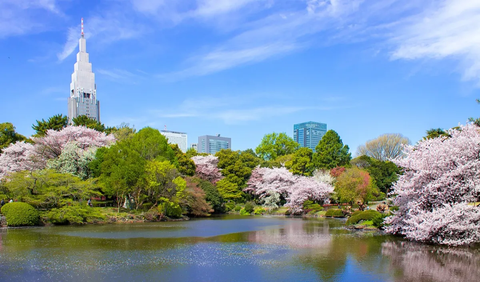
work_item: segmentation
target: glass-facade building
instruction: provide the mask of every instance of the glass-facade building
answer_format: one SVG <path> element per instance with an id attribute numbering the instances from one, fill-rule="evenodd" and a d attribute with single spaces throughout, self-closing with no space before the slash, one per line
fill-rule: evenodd
<path id="1" fill-rule="evenodd" d="M 231 149 L 231 138 L 225 137 L 221 137 L 219 133 L 217 136 L 213 136 L 207 135 L 198 137 L 197 150 L 197 152 L 202 153 L 214 154 L 219 151 L 223 149 Z"/>
<path id="2" fill-rule="evenodd" d="M 311 149 L 315 152 L 315 148 L 318 144 L 327 131 L 327 124 L 316 122 L 310 121 L 305 123 L 294 124 L 294 140 L 299 143 L 301 147 L 307 147 Z"/>

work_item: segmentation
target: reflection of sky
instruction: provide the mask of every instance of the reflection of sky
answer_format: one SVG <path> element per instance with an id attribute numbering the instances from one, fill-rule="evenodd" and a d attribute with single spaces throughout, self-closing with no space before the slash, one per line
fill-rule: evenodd
<path id="1" fill-rule="evenodd" d="M 478 268 L 480 257 L 476 249 L 453 253 L 425 247 L 421 249 L 405 248 L 393 237 L 368 235 L 335 228 L 344 223 L 336 220 L 309 220 L 277 218 L 248 217 L 237 220 L 194 220 L 189 222 L 98 226 L 10 229 L 2 233 L 3 249 L 0 253 L 0 281 L 223 281 L 437 281 L 438 277 L 450 278 L 438 281 L 469 281 L 480 276 Z M 186 234 L 194 234 L 199 237 L 191 238 Z M 139 235 L 151 236 L 140 239 Z M 165 238 L 173 235 L 180 237 Z"/>
<path id="2" fill-rule="evenodd" d="M 226 234 L 254 231 L 269 228 L 276 228 L 287 223 L 286 220 L 278 218 L 247 218 L 239 220 L 198 220 L 182 222 L 156 223 L 145 224 L 134 226 L 122 226 L 113 231 L 112 228 L 101 229 L 96 226 L 90 226 L 60 233 L 64 235 L 93 238 L 128 239 L 129 238 L 171 238 L 194 237 L 211 237 Z"/>

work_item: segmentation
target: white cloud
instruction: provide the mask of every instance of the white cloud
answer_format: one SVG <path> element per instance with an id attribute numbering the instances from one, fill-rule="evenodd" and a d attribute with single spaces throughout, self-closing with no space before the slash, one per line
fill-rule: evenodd
<path id="1" fill-rule="evenodd" d="M 38 33 L 47 29 L 49 18 L 53 13 L 57 16 L 63 16 L 63 14 L 58 8 L 55 0 L 37 0 L 39 1 L 31 0 L 24 1 L 14 0 L 2 0 L 0 3 L 0 38 L 9 36 L 20 35 L 30 33 Z"/>
<path id="2" fill-rule="evenodd" d="M 441 59 L 449 57 L 460 60 L 464 80 L 475 80 L 480 82 L 480 1 L 462 0 L 448 0 L 441 2 L 413 18 L 403 26 L 397 30 L 398 34 L 392 40 L 396 46 L 392 54 L 392 59 Z"/>
<path id="3" fill-rule="evenodd" d="M 78 31 L 81 29 L 77 28 L 72 28 L 72 27 L 68 29 L 67 36 L 67 41 L 64 45 L 62 52 L 58 53 L 57 57 L 59 61 L 62 61 L 75 51 L 76 47 L 78 46 L 79 36 L 80 33 Z"/>
<path id="4" fill-rule="evenodd" d="M 141 75 L 126 70 L 118 69 L 107 70 L 105 69 L 98 69 L 97 68 L 96 73 L 103 75 L 107 77 L 111 80 L 124 83 L 131 83 L 135 84 L 140 80 L 144 78 L 145 73 L 141 71 Z"/>

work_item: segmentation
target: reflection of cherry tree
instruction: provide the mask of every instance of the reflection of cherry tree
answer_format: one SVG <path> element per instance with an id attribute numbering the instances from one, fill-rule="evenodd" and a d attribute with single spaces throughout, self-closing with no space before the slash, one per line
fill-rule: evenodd
<path id="1" fill-rule="evenodd" d="M 477 201 L 480 194 L 480 134 L 477 127 L 471 125 L 462 126 L 457 130 L 449 130 L 450 138 L 442 137 L 420 141 L 417 145 L 405 147 L 406 157 L 393 160 L 397 165 L 404 168 L 404 173 L 393 187 L 393 193 L 397 195 L 394 201 L 395 205 L 399 205 L 399 211 L 386 220 L 390 225 L 386 227 L 386 232 L 403 235 L 410 239 L 420 241 L 451 245 L 467 244 L 480 241 L 480 209 L 467 203 Z"/>
<path id="2" fill-rule="evenodd" d="M 328 222 L 315 222 L 315 224 L 311 226 L 303 221 L 299 221 L 295 220 L 288 223 L 280 229 L 274 228 L 257 231 L 249 234 L 248 239 L 250 242 L 287 246 L 294 248 L 308 249 L 315 248 L 315 254 L 324 253 L 328 253 L 331 247 L 332 239 Z"/>
<path id="3" fill-rule="evenodd" d="M 266 168 L 257 167 L 253 171 L 251 176 L 247 184 L 246 192 L 250 192 L 256 195 L 270 205 L 278 205 L 280 199 L 279 195 L 287 200 L 287 206 L 295 213 L 302 212 L 303 202 L 307 200 L 323 201 L 328 198 L 329 194 L 333 191 L 333 187 L 326 183 L 316 181 L 315 178 L 298 175 L 294 175 L 284 167 L 278 168 Z M 276 199 L 277 203 L 273 203 Z"/>
<path id="4" fill-rule="evenodd" d="M 480 275 L 480 255 L 479 251 L 475 249 L 459 248 L 451 248 L 414 243 L 415 242 L 386 242 L 382 244 L 382 254 L 390 259 L 393 273 L 402 273 L 402 277 L 398 277 L 398 281 L 443 281 L 447 282 L 456 281 L 479 281 Z"/>
<path id="5" fill-rule="evenodd" d="M 212 155 L 206 156 L 195 156 L 191 158 L 194 162 L 196 166 L 196 175 L 201 178 L 210 182 L 215 183 L 222 179 L 223 177 L 220 171 L 217 167 L 219 161 L 217 157 Z"/>

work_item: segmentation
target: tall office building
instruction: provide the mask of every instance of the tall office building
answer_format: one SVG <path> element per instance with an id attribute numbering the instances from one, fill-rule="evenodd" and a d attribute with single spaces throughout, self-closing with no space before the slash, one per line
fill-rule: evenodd
<path id="1" fill-rule="evenodd" d="M 315 148 L 318 144 L 327 131 L 327 124 L 310 121 L 305 123 L 294 124 L 294 140 L 299 143 L 301 147 L 307 147 L 311 149 L 315 152 Z"/>
<path id="2" fill-rule="evenodd" d="M 231 138 L 223 137 L 221 137 L 219 133 L 217 136 L 213 136 L 207 135 L 198 137 L 197 150 L 197 152 L 202 153 L 214 154 L 222 149 L 231 149 Z"/>
<path id="3" fill-rule="evenodd" d="M 97 99 L 96 92 L 95 75 L 92 71 L 92 66 L 89 60 L 89 55 L 86 51 L 86 41 L 83 30 L 83 17 L 81 23 L 81 36 L 79 40 L 79 51 L 77 54 L 77 61 L 74 65 L 74 71 L 71 78 L 70 91 L 70 96 L 68 100 L 68 115 L 69 123 L 72 123 L 72 119 L 81 115 L 85 115 L 100 122 L 100 103 Z"/>
<path id="4" fill-rule="evenodd" d="M 160 130 L 161 134 L 165 136 L 168 139 L 168 143 L 175 144 L 177 144 L 181 151 L 185 153 L 187 150 L 187 133 L 171 131 L 164 130 Z"/>

